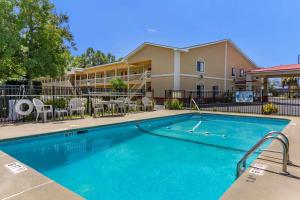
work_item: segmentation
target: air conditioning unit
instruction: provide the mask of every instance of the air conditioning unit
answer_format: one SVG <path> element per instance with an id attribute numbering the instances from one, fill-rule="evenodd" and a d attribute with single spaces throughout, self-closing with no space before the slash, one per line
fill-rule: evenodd
<path id="1" fill-rule="evenodd" d="M 199 76 L 200 79 L 203 79 L 204 77 L 201 73 Z"/>

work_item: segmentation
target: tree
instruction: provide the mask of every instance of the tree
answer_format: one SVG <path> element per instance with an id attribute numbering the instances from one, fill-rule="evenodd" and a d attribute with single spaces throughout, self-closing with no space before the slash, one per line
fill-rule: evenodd
<path id="1" fill-rule="evenodd" d="M 290 98 L 295 96 L 298 92 L 298 91 L 293 90 L 292 92 L 291 89 L 299 88 L 298 87 L 298 79 L 297 79 L 294 77 L 286 77 L 282 79 L 282 87 L 284 88 L 286 85 L 288 88 L 288 92 L 287 97 Z"/>
<path id="2" fill-rule="evenodd" d="M 282 78 L 282 86 L 283 88 L 287 86 L 289 91 L 293 86 L 298 87 L 298 80 L 294 77 L 284 77 L 286 78 Z"/>
<path id="3" fill-rule="evenodd" d="M 9 63 L 0 68 L 6 78 L 10 78 L 15 76 L 19 78 L 25 78 L 31 86 L 32 79 L 44 76 L 56 77 L 64 73 L 69 59 L 70 59 L 70 48 L 75 48 L 72 35 L 69 30 L 68 23 L 68 16 L 64 14 L 60 14 L 56 13 L 54 4 L 46 0 L 1 0 L 1 7 L 4 6 L 9 5 L 9 11 L 2 11 L 8 9 L 1 9 L 0 20 L 4 24 L 10 24 L 14 27 L 9 31 L 14 40 L 11 53 L 7 52 L 4 56 L 0 56 L 1 62 L 5 62 L 9 61 Z M 1 31 L 0 43 L 10 43 L 7 37 L 3 37 L 3 33 Z"/>
<path id="4" fill-rule="evenodd" d="M 110 81 L 114 90 L 116 91 L 120 90 L 125 89 L 127 88 L 127 84 L 121 79 L 119 78 L 115 78 L 117 79 L 114 79 Z"/>
<path id="5" fill-rule="evenodd" d="M 88 48 L 87 48 L 86 52 L 78 56 L 73 57 L 69 65 L 71 67 L 76 67 L 83 68 L 95 66 L 105 64 L 112 63 L 118 61 L 119 61 L 123 58 L 116 59 L 116 57 L 110 53 L 107 54 L 107 55 L 99 50 L 94 50 L 94 49 L 90 47 Z"/>
<path id="6" fill-rule="evenodd" d="M 21 73 L 18 67 L 14 65 L 16 59 L 18 59 L 16 56 L 20 50 L 20 41 L 19 34 L 20 28 L 17 22 L 17 16 L 14 12 L 14 5 L 15 5 L 13 1 L 4 0 L 0 0 L 0 81 L 5 81 L 9 77 L 16 78 L 19 73 Z"/>

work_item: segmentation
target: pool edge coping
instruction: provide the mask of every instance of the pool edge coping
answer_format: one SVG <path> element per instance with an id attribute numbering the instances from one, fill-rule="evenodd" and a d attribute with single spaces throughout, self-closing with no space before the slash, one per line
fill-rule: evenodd
<path id="1" fill-rule="evenodd" d="M 166 115 L 158 117 L 152 117 L 141 119 L 135 120 L 137 119 L 128 120 L 124 122 L 110 123 L 98 125 L 88 126 L 77 128 L 72 128 L 64 130 L 50 131 L 51 132 L 41 133 L 37 134 L 11 138 L 5 139 L 1 139 L 0 142 L 18 139 L 25 139 L 33 137 L 37 137 L 46 136 L 62 133 L 71 131 L 75 131 L 82 130 L 88 128 L 106 127 L 108 126 L 124 124 L 135 122 L 135 121 L 138 122 L 147 120 L 156 119 L 173 116 L 176 115 L 183 115 L 187 114 L 200 113 L 196 111 L 186 111 L 182 113 L 170 113 Z M 289 126 L 290 126 L 293 121 L 294 117 L 284 116 L 270 116 L 251 114 L 236 113 L 218 112 L 199 112 L 202 113 L 221 115 L 239 116 L 244 117 L 250 117 L 274 119 L 280 119 L 289 120 L 289 122 L 284 129 L 283 131 L 284 133 Z M 68 189 L 52 180 L 48 178 L 48 179 L 52 181 L 59 186 L 69 191 L 69 192 L 74 193 L 74 199 L 77 199 L 78 195 L 78 194 Z M 236 184 L 236 183 L 238 179 L 234 181 L 234 182 L 224 193 L 220 198 L 222 198 L 222 200 L 227 193 L 227 192 L 233 189 L 233 185 Z M 1 156 L 2 158 L 3 154 L 17 161 L 15 158 L 12 157 L 8 155 L 4 152 L 0 151 L 0 158 Z M 249 171 L 248 169 L 239 179 L 242 177 L 246 177 L 248 175 Z M 272 143 L 266 148 L 268 149 L 271 147 L 274 142 L 273 140 Z M 257 161 L 259 157 L 262 153 L 253 161 L 253 163 Z M 38 172 L 37 172 L 40 176 L 45 176 Z M 18 162 L 23 163 L 19 161 L 18 161 Z"/>

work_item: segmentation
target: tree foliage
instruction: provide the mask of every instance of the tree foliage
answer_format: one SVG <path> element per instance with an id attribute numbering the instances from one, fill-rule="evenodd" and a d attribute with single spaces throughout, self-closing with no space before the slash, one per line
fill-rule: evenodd
<path id="1" fill-rule="evenodd" d="M 27 79 L 29 83 L 35 78 L 42 76 L 49 76 L 54 77 L 64 73 L 70 58 L 70 48 L 75 48 L 72 35 L 69 30 L 68 23 L 68 16 L 64 14 L 60 14 L 56 13 L 54 4 L 47 0 L 0 0 L 0 71 L 1 73 L 0 78 L 4 79 L 15 78 L 23 78 Z"/>
<path id="2" fill-rule="evenodd" d="M 282 78 L 282 86 L 283 88 L 287 86 L 289 90 L 294 86 L 294 87 L 298 87 L 298 82 L 297 78 L 293 77 L 284 77 L 286 78 Z"/>
<path id="3" fill-rule="evenodd" d="M 100 65 L 110 63 L 111 63 L 122 60 L 120 59 L 122 58 L 116 59 L 116 57 L 115 56 L 109 53 L 107 54 L 104 53 L 99 50 L 94 50 L 94 49 L 90 47 L 91 48 L 87 48 L 86 52 L 85 52 L 81 55 L 73 57 L 69 65 L 71 67 L 87 68 L 88 67 Z"/>
<path id="4" fill-rule="evenodd" d="M 127 88 L 127 84 L 121 79 L 119 78 L 115 78 L 117 79 L 114 79 L 110 81 L 114 90 L 118 91 L 119 90 L 125 89 Z"/>

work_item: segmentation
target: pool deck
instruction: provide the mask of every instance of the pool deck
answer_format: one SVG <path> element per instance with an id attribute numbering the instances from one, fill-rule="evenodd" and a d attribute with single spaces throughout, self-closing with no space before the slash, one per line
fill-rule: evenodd
<path id="1" fill-rule="evenodd" d="M 293 166 L 288 166 L 288 171 L 290 175 L 280 175 L 282 159 L 281 148 L 275 141 L 269 147 L 268 149 L 276 152 L 263 152 L 251 165 L 260 164 L 266 169 L 256 170 L 257 174 L 249 173 L 250 167 L 224 194 L 221 198 L 227 200 L 268 199 L 276 200 L 279 199 L 300 199 L 300 137 L 297 135 L 300 130 L 300 117 L 271 116 L 271 117 L 292 120 L 283 132 L 289 137 L 290 143 L 290 159 L 293 163 Z M 74 193 L 44 176 L 26 165 L 27 170 L 16 174 L 8 170 L 4 165 L 17 161 L 8 155 L 0 151 L 0 199 L 16 200 L 17 199 L 32 200 L 36 199 L 41 200 L 49 200 L 51 199 L 62 200 L 66 199 L 71 200 L 84 199 Z M 61 131 L 87 127 L 104 125 L 130 121 L 160 117 L 186 113 L 190 113 L 192 111 L 180 111 L 161 110 L 157 111 L 131 114 L 125 116 L 117 117 L 91 118 L 61 121 L 50 121 L 46 123 L 31 123 L 9 124 L 0 126 L 0 140 L 11 139 L 19 137 L 23 137 Z M 218 114 L 225 114 L 264 117 L 270 117 L 270 116 L 246 114 L 220 113 Z M 211 112 L 216 114 L 218 112 Z"/>

